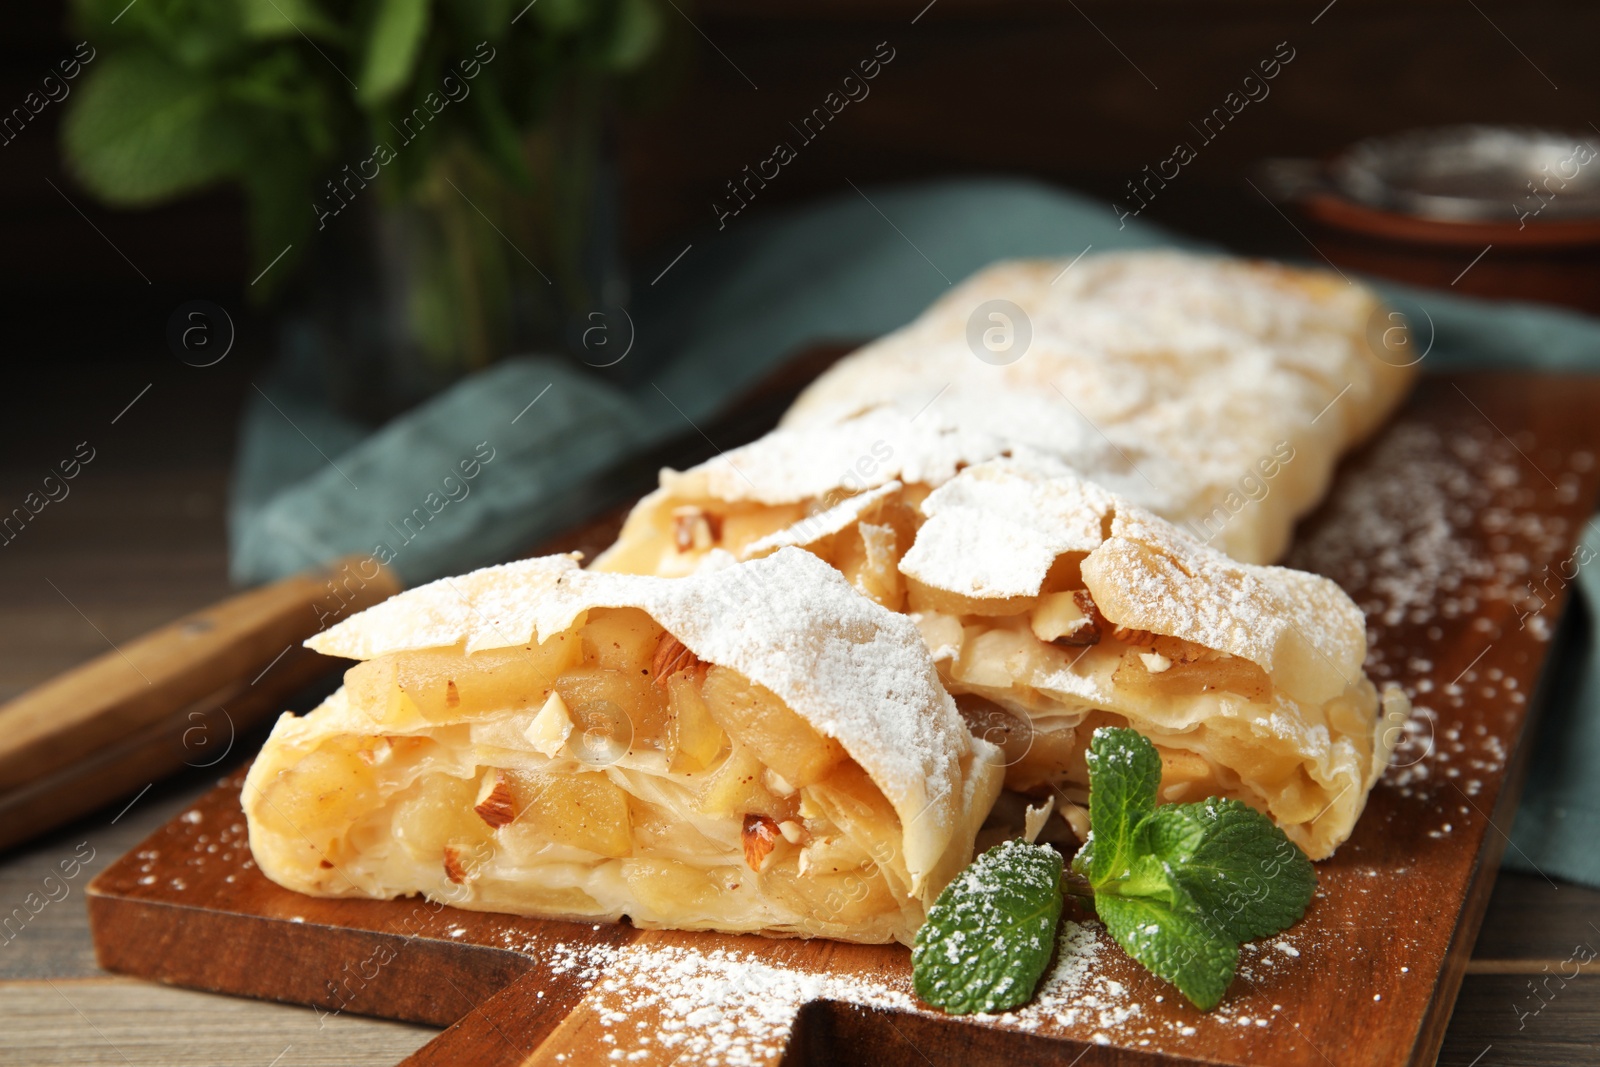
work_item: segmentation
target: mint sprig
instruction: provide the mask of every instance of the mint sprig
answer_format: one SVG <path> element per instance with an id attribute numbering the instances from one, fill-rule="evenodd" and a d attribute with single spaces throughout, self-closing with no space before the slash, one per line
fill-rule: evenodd
<path id="1" fill-rule="evenodd" d="M 1209 1010 L 1221 1000 L 1236 970 L 1240 942 L 1274 934 L 1298 921 L 1309 904 L 1317 881 L 1309 859 L 1266 816 L 1238 800 L 1214 798 L 1191 804 L 1156 806 L 1161 761 L 1152 743 L 1132 729 L 1107 727 L 1096 730 L 1089 750 L 1091 836 L 1072 862 L 1073 872 L 1089 881 L 1095 909 L 1113 938 L 1135 959 L 1180 990 L 1198 1009 Z"/>
<path id="2" fill-rule="evenodd" d="M 1062 910 L 1061 880 L 1063 868 L 1061 856 L 1050 848 L 1012 839 L 984 852 L 941 893 L 918 932 L 913 951 L 913 985 L 920 999 L 954 1014 L 1006 1011 L 1029 1000 L 1054 951 L 1056 927 Z"/>
<path id="3" fill-rule="evenodd" d="M 1197 803 L 1157 806 L 1162 761 L 1153 744 L 1133 729 L 1105 727 L 1094 732 L 1087 758 L 1090 780 L 1091 836 L 1071 862 L 1075 895 L 1089 899 L 1113 939 L 1150 971 L 1178 988 L 1198 1009 L 1209 1010 L 1220 1002 L 1235 974 L 1241 942 L 1275 934 L 1302 918 L 1317 884 L 1310 860 L 1264 815 L 1240 801 L 1214 798 Z M 1010 840 L 984 853 L 943 891 L 918 934 L 913 957 L 913 985 L 921 999 L 953 1013 L 1004 1011 L 1028 1001 L 1051 956 L 1061 908 L 1061 859 L 1052 849 Z"/>

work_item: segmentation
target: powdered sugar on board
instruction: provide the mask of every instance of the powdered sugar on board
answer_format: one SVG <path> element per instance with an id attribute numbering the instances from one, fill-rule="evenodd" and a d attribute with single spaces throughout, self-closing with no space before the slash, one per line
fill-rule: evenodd
<path id="1" fill-rule="evenodd" d="M 787 1049 L 799 1009 L 812 1002 L 827 1001 L 873 1010 L 944 1016 L 919 1004 L 911 992 L 909 966 L 886 975 L 802 969 L 776 963 L 765 953 L 677 944 L 641 944 L 596 950 L 583 966 L 603 972 L 586 995 L 586 1011 L 602 1028 L 600 1041 L 610 1062 L 684 1062 L 730 1067 L 777 1062 Z M 1235 995 L 1214 1012 L 1202 1013 L 1181 1006 L 1182 994 L 1139 969 L 1111 940 L 1099 923 L 1065 920 L 1059 935 L 1056 959 L 1029 1004 L 1012 1012 L 966 1016 L 967 1021 L 997 1028 L 1120 1046 L 1171 1048 L 1210 1029 L 1221 1033 L 1274 1025 L 1287 997 L 1271 992 L 1277 977 L 1305 964 L 1293 933 L 1243 946 Z"/>
<path id="2" fill-rule="evenodd" d="M 611 1047 L 606 1057 L 615 1062 L 680 1062 L 732 1067 L 776 1061 L 786 1050 L 796 1015 L 804 1005 L 817 1001 L 833 1001 L 887 1010 L 915 1010 L 908 982 L 894 982 L 842 973 L 815 972 L 786 967 L 738 949 L 700 949 L 678 945 L 636 945 L 619 949 L 609 970 L 590 992 L 587 1006 L 605 1029 L 600 1042 Z"/>
<path id="3" fill-rule="evenodd" d="M 1449 432 L 1410 422 L 1395 427 L 1361 467 L 1348 472 L 1313 535 L 1296 544 L 1286 564 L 1324 574 L 1354 593 L 1370 622 L 1372 645 L 1378 646 L 1381 633 L 1404 622 L 1422 625 L 1472 616 L 1484 601 L 1502 600 L 1537 610 L 1539 571 L 1567 551 L 1573 535 L 1569 522 L 1533 506 L 1544 496 L 1554 494 L 1568 501 L 1578 490 L 1579 474 L 1594 464 L 1590 453 L 1573 453 L 1564 467 L 1547 472 L 1556 485 L 1547 484 L 1513 443 L 1488 427 Z M 1369 668 L 1382 677 L 1398 677 L 1399 671 L 1376 650 Z M 1554 620 L 1529 618 L 1539 636 L 1547 637 Z"/>
<path id="4" fill-rule="evenodd" d="M 1464 820 L 1449 817 L 1464 795 L 1469 801 L 1502 772 L 1528 697 L 1526 688 L 1494 651 L 1509 631 L 1524 631 L 1547 642 L 1557 621 L 1549 601 L 1571 584 L 1581 560 L 1570 547 L 1580 531 L 1554 510 L 1573 503 L 1595 457 L 1585 450 L 1563 456 L 1534 452 L 1533 440 L 1512 441 L 1464 405 L 1465 421 L 1447 428 L 1410 421 L 1396 426 L 1361 461 L 1342 473 L 1339 488 L 1309 534 L 1297 542 L 1286 563 L 1330 576 L 1352 595 L 1367 616 L 1370 650 L 1365 670 L 1377 681 L 1402 685 L 1414 704 L 1382 784 L 1407 796 L 1440 797 L 1441 810 L 1428 816 L 1427 835 L 1438 840 L 1456 831 Z M 1464 710 L 1472 703 L 1499 708 L 1492 724 L 1464 722 Z M 1440 661 L 1461 662 L 1460 651 L 1468 649 L 1466 669 L 1441 670 Z"/>
<path id="5" fill-rule="evenodd" d="M 1046 1033 L 1125 1047 L 1172 1047 L 1207 1030 L 1231 1031 L 1241 1027 L 1264 1028 L 1274 1023 L 1286 997 L 1273 998 L 1272 986 L 1292 968 L 1302 965 L 1295 931 L 1242 946 L 1236 981 L 1221 1006 L 1206 1014 L 1187 1008 L 1179 991 L 1142 971 L 1111 939 L 1100 922 L 1063 921 L 1054 966 L 1041 982 L 1033 1000 L 1014 1012 L 972 1017 L 1004 1028 Z"/>

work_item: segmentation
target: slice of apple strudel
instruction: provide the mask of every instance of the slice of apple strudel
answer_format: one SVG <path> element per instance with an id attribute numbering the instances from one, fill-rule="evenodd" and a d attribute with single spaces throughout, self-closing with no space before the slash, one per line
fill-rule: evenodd
<path id="1" fill-rule="evenodd" d="M 969 860 L 975 833 L 1001 786 L 998 749 L 969 735 L 912 622 L 857 596 L 837 573 L 810 554 L 793 551 L 679 581 L 584 572 L 567 556 L 519 562 L 421 586 L 341 623 L 306 643 L 322 653 L 358 659 L 341 689 L 306 717 L 282 716 L 249 774 L 242 794 L 253 853 L 264 874 L 285 887 L 315 895 L 389 897 L 418 893 L 466 908 L 575 919 L 631 919 L 634 925 L 909 943 L 938 891 Z"/>
<path id="2" fill-rule="evenodd" d="M 1003 745 L 1008 789 L 1055 794 L 1080 836 L 1086 828 L 1087 748 L 1095 727 L 1130 725 L 1155 743 L 1164 763 L 1159 797 L 1169 803 L 1219 796 L 1235 797 L 1265 812 L 1314 859 L 1324 858 L 1349 836 L 1410 712 L 1403 691 L 1390 687 L 1381 697 L 1363 671 L 1367 632 L 1361 611 L 1335 583 L 1306 572 L 1236 563 L 1163 520 L 1061 470 L 1013 461 L 995 461 L 968 469 L 926 497 L 919 509 L 925 518 L 898 567 L 907 584 L 907 610 L 913 611 L 943 678 L 975 733 Z"/>

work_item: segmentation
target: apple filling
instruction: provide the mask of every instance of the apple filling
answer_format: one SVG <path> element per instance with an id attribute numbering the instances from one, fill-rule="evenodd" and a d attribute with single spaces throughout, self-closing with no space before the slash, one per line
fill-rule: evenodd
<path id="1" fill-rule="evenodd" d="M 594 569 L 613 572 L 678 576 L 692 573 L 713 550 L 721 550 L 736 560 L 759 558 L 789 544 L 805 549 L 837 569 L 860 593 L 896 612 L 905 607 L 906 583 L 897 566 L 911 545 L 921 518 L 915 507 L 929 493 L 927 486 L 891 483 L 865 493 L 849 494 L 838 491 L 794 503 L 766 504 L 744 501 L 698 501 L 638 510 L 618 543 L 598 558 Z"/>
<path id="2" fill-rule="evenodd" d="M 630 918 L 636 925 L 745 930 L 868 941 L 908 940 L 923 912 L 911 896 L 899 818 L 882 792 L 836 740 L 825 736 L 771 692 L 733 669 L 704 662 L 638 608 L 592 608 L 568 630 L 539 644 L 474 652 L 448 648 L 403 652 L 361 662 L 348 671 L 339 709 L 350 729 L 324 737 L 263 786 L 251 832 L 275 834 L 298 854 L 318 892 L 389 896 L 419 892 L 460 906 L 576 918 Z"/>
<path id="3" fill-rule="evenodd" d="M 1239 776 L 1207 756 L 1206 714 L 1217 700 L 1254 703 L 1270 713 L 1273 685 L 1264 671 L 1253 663 L 1177 638 L 1114 626 L 1099 615 L 1086 589 L 1042 597 L 1030 613 L 1003 619 L 924 612 L 919 620 L 930 645 L 950 652 L 938 665 L 972 733 L 1000 746 L 1006 755 L 1006 788 L 1037 793 L 1058 785 L 1067 789 L 1060 799 L 1083 800 L 1073 783 L 1088 783 L 1084 756 L 1090 735 L 1100 726 L 1130 726 L 1128 717 L 1108 708 L 1120 706 L 1141 709 L 1137 727 L 1154 741 L 1163 758 L 1162 800 L 1179 803 L 1212 795 L 1235 796 L 1264 808 L 1261 798 L 1240 794 Z"/>

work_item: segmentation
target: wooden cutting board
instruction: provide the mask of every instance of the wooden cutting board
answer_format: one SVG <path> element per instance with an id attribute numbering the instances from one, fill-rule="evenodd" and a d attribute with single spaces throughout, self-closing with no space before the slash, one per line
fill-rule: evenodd
<path id="1" fill-rule="evenodd" d="M 1422 1064 L 1434 1061 L 1508 836 L 1529 743 L 1531 712 L 1580 555 L 1573 550 L 1593 509 L 1600 476 L 1591 448 L 1600 379 L 1518 375 L 1427 377 L 1399 416 L 1340 472 L 1326 505 L 1302 526 L 1289 561 L 1339 580 L 1369 615 L 1372 677 L 1405 685 L 1418 707 L 1392 768 L 1374 792 L 1352 839 L 1319 868 L 1319 892 L 1302 922 L 1282 936 L 1246 946 L 1231 993 L 1213 1013 L 1199 1013 L 1086 924 L 1033 1005 L 1013 1017 L 955 1020 L 915 1005 L 905 948 L 632 930 L 459 911 L 421 901 L 317 900 L 271 885 L 251 863 L 235 775 L 98 877 L 88 892 L 98 958 L 106 969 L 196 988 L 450 1027 L 407 1064 L 767 1063 L 892 1064 Z M 575 530 L 570 544 L 602 545 L 615 527 Z"/>

